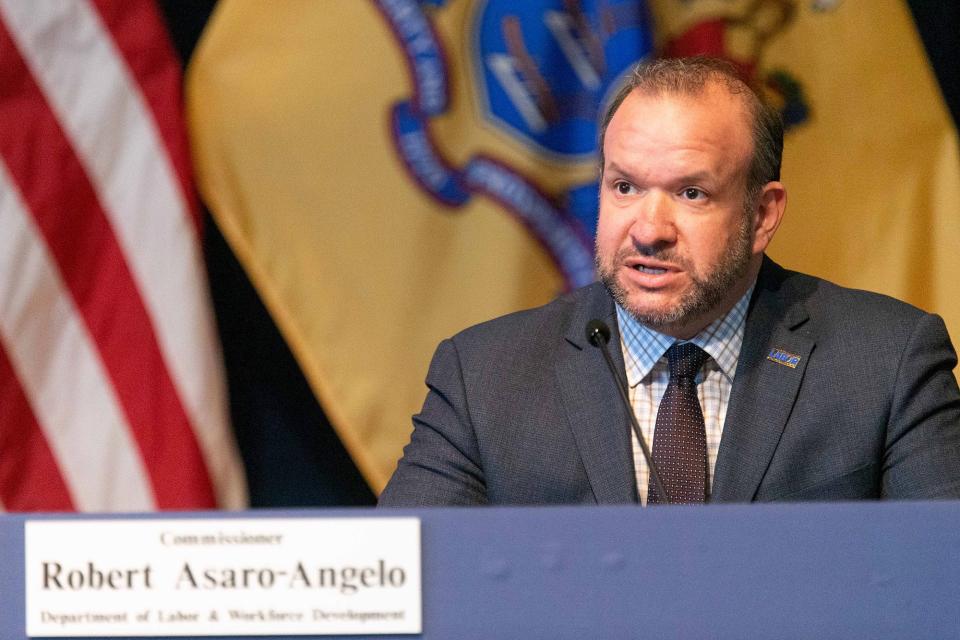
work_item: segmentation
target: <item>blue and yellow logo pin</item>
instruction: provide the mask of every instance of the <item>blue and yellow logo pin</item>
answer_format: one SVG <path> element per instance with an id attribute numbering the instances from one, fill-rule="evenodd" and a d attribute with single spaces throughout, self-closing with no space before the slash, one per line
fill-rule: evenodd
<path id="1" fill-rule="evenodd" d="M 772 348 L 768 354 L 767 359 L 782 365 L 792 368 L 796 368 L 800 361 L 801 357 L 778 348 Z"/>

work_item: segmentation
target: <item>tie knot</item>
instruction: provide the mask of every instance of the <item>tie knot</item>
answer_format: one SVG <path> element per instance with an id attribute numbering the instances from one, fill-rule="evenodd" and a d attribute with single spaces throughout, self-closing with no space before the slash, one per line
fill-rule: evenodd
<path id="1" fill-rule="evenodd" d="M 680 378 L 694 379 L 708 357 L 708 355 L 703 349 L 692 343 L 687 342 L 683 343 L 676 343 L 668 349 L 666 353 L 669 365 L 671 379 Z"/>

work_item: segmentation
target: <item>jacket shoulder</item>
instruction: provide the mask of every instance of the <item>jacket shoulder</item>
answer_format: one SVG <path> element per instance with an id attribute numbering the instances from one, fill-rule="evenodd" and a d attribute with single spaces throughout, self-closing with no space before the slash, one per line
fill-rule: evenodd
<path id="1" fill-rule="evenodd" d="M 802 304 L 814 320 L 818 319 L 853 328 L 858 327 L 881 326 L 911 328 L 922 317 L 932 315 L 913 305 L 885 294 L 843 286 L 829 280 L 783 268 L 770 262 L 770 267 L 761 284 L 764 289 L 775 292 L 784 300 L 791 301 L 793 305 Z"/>
<path id="2" fill-rule="evenodd" d="M 513 349 L 550 342 L 576 331 L 578 324 L 584 324 L 592 317 L 609 317 L 613 312 L 613 303 L 603 284 L 593 283 L 562 295 L 544 305 L 511 313 L 467 328 L 454 335 L 451 339 L 459 350 L 476 348 L 485 349 L 495 348 L 499 345 Z"/>

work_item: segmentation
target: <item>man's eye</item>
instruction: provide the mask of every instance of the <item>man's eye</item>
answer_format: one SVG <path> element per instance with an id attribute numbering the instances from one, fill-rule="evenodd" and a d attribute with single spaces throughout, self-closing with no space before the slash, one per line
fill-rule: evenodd
<path id="1" fill-rule="evenodd" d="M 706 197 L 706 193 L 700 189 L 692 187 L 684 188 L 681 195 L 688 200 L 698 200 L 702 199 Z"/>
<path id="2" fill-rule="evenodd" d="M 618 194 L 623 195 L 627 195 L 631 194 L 634 190 L 633 186 L 629 183 L 624 181 L 618 181 L 614 184 L 614 188 Z"/>

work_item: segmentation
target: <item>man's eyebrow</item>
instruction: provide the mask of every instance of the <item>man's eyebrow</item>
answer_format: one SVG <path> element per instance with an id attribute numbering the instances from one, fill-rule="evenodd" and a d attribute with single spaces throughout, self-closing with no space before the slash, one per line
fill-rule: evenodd
<path id="1" fill-rule="evenodd" d="M 605 168 L 604 173 L 615 173 L 621 176 L 628 177 L 632 175 L 630 171 L 626 169 L 621 167 L 615 162 L 611 161 Z"/>
<path id="2" fill-rule="evenodd" d="M 704 171 L 700 171 L 678 177 L 674 182 L 685 184 L 696 183 L 713 180 L 714 176 L 710 172 Z"/>
<path id="3" fill-rule="evenodd" d="M 678 185 L 684 185 L 714 181 L 717 178 L 709 171 L 696 171 L 675 178 L 671 182 Z M 632 180 L 636 179 L 634 175 L 628 168 L 622 167 L 615 162 L 611 162 L 605 167 L 604 174 L 614 174 L 619 177 L 623 177 Z"/>

